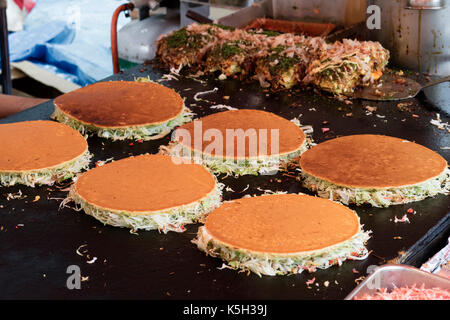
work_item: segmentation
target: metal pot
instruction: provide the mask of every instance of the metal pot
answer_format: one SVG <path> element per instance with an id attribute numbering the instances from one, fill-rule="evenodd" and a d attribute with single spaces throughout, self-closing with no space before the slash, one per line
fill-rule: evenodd
<path id="1" fill-rule="evenodd" d="M 450 21 L 448 17 L 450 16 L 450 0 L 370 0 L 368 4 L 378 5 L 381 9 L 381 29 L 369 31 L 370 38 L 378 41 L 391 52 L 391 61 L 396 65 L 417 71 L 434 75 L 446 76 L 450 74 Z"/>
<path id="2" fill-rule="evenodd" d="M 450 0 L 369 0 L 368 4 L 378 5 L 381 9 L 381 29 L 368 31 L 370 38 L 381 42 L 391 53 L 391 63 L 397 66 L 437 76 L 450 76 L 450 20 Z M 447 82 L 423 90 L 428 101 L 446 114 L 450 114 L 450 86 Z"/>

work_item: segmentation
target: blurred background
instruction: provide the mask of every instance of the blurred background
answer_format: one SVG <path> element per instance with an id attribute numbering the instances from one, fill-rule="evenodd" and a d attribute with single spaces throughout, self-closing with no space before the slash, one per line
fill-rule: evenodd
<path id="1" fill-rule="evenodd" d="M 115 9 L 126 1 L 106 0 L 7 0 L 7 19 L 9 35 L 9 52 L 11 64 L 11 73 L 13 93 L 45 98 L 50 98 L 104 78 L 112 74 L 112 69 L 110 33 L 111 18 Z M 121 14 L 118 21 L 118 29 L 131 20 Z"/>
<path id="2" fill-rule="evenodd" d="M 50 98 L 100 80 L 112 74 L 113 70 L 111 51 L 111 24 L 114 11 L 122 4 L 133 3 L 135 8 L 118 14 L 117 27 L 118 51 L 120 68 L 125 69 L 153 58 L 155 49 L 154 42 L 160 35 L 195 21 L 186 16 L 187 11 L 194 11 L 213 20 L 221 18 L 259 2 L 250 0 L 167 0 L 159 1 L 137 0 L 133 1 L 111 0 L 7 0 L 6 5 L 12 85 L 13 94 L 43 98 Z M 353 0 L 352 8 L 346 8 L 346 12 L 340 13 L 343 17 L 324 17 L 328 20 L 345 19 L 352 23 L 365 17 L 363 1 Z M 290 7 L 290 1 L 280 1 L 280 11 L 292 12 L 282 8 L 283 4 Z M 331 11 L 321 4 L 324 13 Z M 293 16 L 285 18 L 297 18 Z M 320 5 L 316 3 L 313 7 Z"/>
<path id="3" fill-rule="evenodd" d="M 155 41 L 162 35 L 196 21 L 211 21 L 240 28 L 257 18 L 266 17 L 283 20 L 333 24 L 333 34 L 327 40 L 332 41 L 334 33 L 337 39 L 358 37 L 378 41 L 391 52 L 391 64 L 433 76 L 446 76 L 450 74 L 450 39 L 449 0 L 224 0 L 0 0 L 0 15 L 5 10 L 6 16 L 1 25 L 9 43 L 10 76 L 7 71 L 1 74 L 11 79 L 10 91 L 7 83 L 2 82 L 3 90 L 18 96 L 27 96 L 49 99 L 105 78 L 122 69 L 126 69 L 152 59 L 155 52 Z M 426 97 L 442 109 L 449 109 L 450 92 L 448 82 L 425 90 Z M 369 30 L 366 26 L 367 19 L 376 11 L 367 11 L 372 5 L 379 9 L 379 29 Z"/>

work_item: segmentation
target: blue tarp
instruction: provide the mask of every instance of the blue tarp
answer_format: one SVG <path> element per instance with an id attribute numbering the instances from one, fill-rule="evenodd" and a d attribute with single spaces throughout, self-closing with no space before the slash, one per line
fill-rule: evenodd
<path id="1" fill-rule="evenodd" d="M 52 72 L 66 79 L 82 86 L 95 82 L 112 74 L 112 61 L 110 47 L 110 24 L 114 10 L 121 4 L 127 2 L 122 0 L 37 0 L 37 4 L 26 19 L 23 31 L 10 34 L 9 39 L 11 61 L 16 62 L 24 60 L 29 60 Z M 119 18 L 118 25 L 118 30 L 130 20 L 122 13 Z"/>

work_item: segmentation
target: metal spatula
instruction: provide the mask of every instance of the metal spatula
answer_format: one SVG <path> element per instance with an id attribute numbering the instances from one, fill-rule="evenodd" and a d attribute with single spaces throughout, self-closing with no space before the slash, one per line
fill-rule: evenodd
<path id="1" fill-rule="evenodd" d="M 422 89 L 436 85 L 450 80 L 450 76 L 449 76 L 432 81 L 424 85 L 422 85 L 415 81 L 406 77 L 401 77 L 394 74 L 384 74 L 380 80 L 379 84 L 374 85 L 357 89 L 350 97 L 359 99 L 379 101 L 392 101 L 408 99 L 416 96 Z"/>

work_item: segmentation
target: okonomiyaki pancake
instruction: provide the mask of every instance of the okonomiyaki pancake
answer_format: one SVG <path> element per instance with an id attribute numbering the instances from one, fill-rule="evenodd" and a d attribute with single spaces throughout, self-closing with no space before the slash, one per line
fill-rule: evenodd
<path id="1" fill-rule="evenodd" d="M 343 205 L 329 200 L 305 195 L 289 194 L 277 194 L 238 199 L 223 203 L 220 207 L 211 212 L 206 219 L 205 225 L 199 228 L 197 238 L 193 240 L 200 250 L 214 257 L 221 257 L 231 268 L 249 270 L 258 274 L 271 275 L 279 275 L 300 273 L 304 270 L 314 271 L 319 268 L 325 269 L 335 264 L 340 264 L 347 259 L 365 259 L 368 254 L 364 244 L 369 238 L 369 233 L 363 231 L 356 213 Z"/>
<path id="2" fill-rule="evenodd" d="M 347 204 L 351 203 L 362 204 L 367 203 L 378 207 L 417 201 L 441 193 L 448 194 L 449 188 L 449 173 L 446 160 L 437 153 L 421 145 L 402 139 L 380 135 L 367 135 L 344 136 L 321 143 L 304 153 L 300 161 L 304 186 L 317 192 L 321 197 L 332 198 Z"/>
<path id="3" fill-rule="evenodd" d="M 51 185 L 58 181 L 71 178 L 82 170 L 88 168 L 91 156 L 88 150 L 88 144 L 81 134 L 66 125 L 51 121 L 27 121 L 0 125 L 0 185 L 9 186 L 17 184 L 22 184 L 33 187 L 37 185 Z"/>
<path id="4" fill-rule="evenodd" d="M 132 139 L 137 140 L 149 140 L 161 138 L 166 135 L 175 127 L 192 120 L 188 109 L 184 106 L 184 102 L 180 95 L 171 89 L 150 81 L 141 82 L 135 81 L 108 81 L 95 83 L 58 97 L 54 101 L 55 109 L 52 118 L 69 125 L 84 134 L 93 132 L 101 137 L 116 140 Z"/>
<path id="5" fill-rule="evenodd" d="M 220 204 L 221 198 L 221 184 L 217 183 L 215 177 L 201 165 L 195 164 L 183 164 L 175 160 L 182 160 L 162 155 L 141 155 L 123 159 L 92 169 L 79 177 L 69 193 L 69 199 L 74 201 L 87 213 L 105 224 L 133 229 L 142 229 L 149 230 L 158 229 L 164 232 L 171 231 L 184 232 L 184 224 L 195 222 Z"/>
<path id="6" fill-rule="evenodd" d="M 216 173 L 225 173 L 234 175 L 263 174 L 279 168 L 280 162 L 287 162 L 303 153 L 310 146 L 310 140 L 299 126 L 288 120 L 269 112 L 254 110 L 232 110 L 209 115 L 181 126 L 175 130 L 170 147 L 163 147 L 162 150 L 172 155 L 187 157 L 200 162 Z M 208 140 L 202 135 L 210 131 L 219 136 Z M 202 130 L 201 134 L 198 139 L 198 130 Z M 212 148 L 213 144 L 221 148 Z M 184 139 L 186 134 L 191 139 Z"/>

